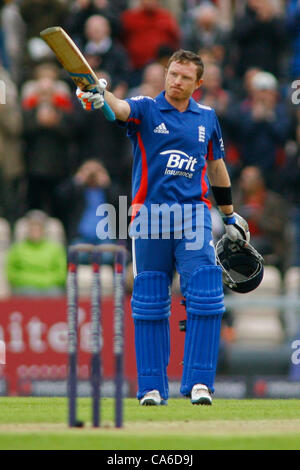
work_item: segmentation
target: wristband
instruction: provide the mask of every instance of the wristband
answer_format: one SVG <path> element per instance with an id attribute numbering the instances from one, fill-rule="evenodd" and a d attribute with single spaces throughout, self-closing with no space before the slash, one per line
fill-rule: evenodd
<path id="1" fill-rule="evenodd" d="M 236 219 L 234 213 L 227 215 L 223 214 L 222 217 L 223 221 L 225 225 L 234 225 L 236 223 Z"/>
<path id="2" fill-rule="evenodd" d="M 218 206 L 228 205 L 232 205 L 232 195 L 231 186 L 227 187 L 211 186 L 212 192 L 214 196 L 216 202 Z"/>

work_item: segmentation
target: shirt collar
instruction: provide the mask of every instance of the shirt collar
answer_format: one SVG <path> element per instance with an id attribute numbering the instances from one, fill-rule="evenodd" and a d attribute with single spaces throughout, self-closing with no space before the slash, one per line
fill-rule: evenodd
<path id="1" fill-rule="evenodd" d="M 158 95 L 155 99 L 155 101 L 157 104 L 159 109 L 162 110 L 167 110 L 171 111 L 176 109 L 166 100 L 165 95 L 165 91 L 164 91 Z M 190 98 L 189 105 L 185 112 L 188 111 L 196 113 L 201 113 L 201 108 L 198 106 L 196 101 L 192 98 Z"/>

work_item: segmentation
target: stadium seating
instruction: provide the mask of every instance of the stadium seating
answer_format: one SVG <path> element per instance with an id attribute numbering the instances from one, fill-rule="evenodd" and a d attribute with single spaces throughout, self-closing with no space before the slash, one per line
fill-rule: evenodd
<path id="1" fill-rule="evenodd" d="M 241 301 L 241 306 L 232 309 L 234 317 L 234 323 L 236 334 L 236 341 L 245 345 L 262 345 L 266 347 L 281 343 L 283 341 L 285 333 L 284 333 L 280 317 L 281 313 L 280 309 L 273 306 L 268 306 L 268 302 L 263 305 L 250 305 L 252 299 L 256 299 L 260 296 L 272 299 L 281 294 L 281 280 L 279 271 L 274 266 L 265 266 L 264 278 L 260 286 L 254 291 L 247 294 L 232 294 L 236 299 Z"/>

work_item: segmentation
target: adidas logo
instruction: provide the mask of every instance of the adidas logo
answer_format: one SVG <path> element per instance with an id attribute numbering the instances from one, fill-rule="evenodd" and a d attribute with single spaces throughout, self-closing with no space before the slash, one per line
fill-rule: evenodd
<path id="1" fill-rule="evenodd" d="M 153 132 L 155 133 L 168 134 L 169 134 L 169 130 L 166 127 L 164 123 L 161 123 L 160 125 L 155 128 Z"/>

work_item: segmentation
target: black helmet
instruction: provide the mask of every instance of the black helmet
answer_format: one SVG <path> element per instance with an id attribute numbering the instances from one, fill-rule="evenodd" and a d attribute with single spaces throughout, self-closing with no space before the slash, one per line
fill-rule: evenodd
<path id="1" fill-rule="evenodd" d="M 239 239 L 233 243 L 225 234 L 216 244 L 216 258 L 223 271 L 223 280 L 224 284 L 234 291 L 240 293 L 247 293 L 257 288 L 262 281 L 264 272 L 263 265 L 263 258 L 249 243 L 244 240 Z"/>

